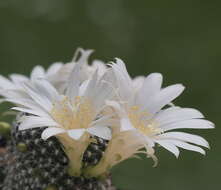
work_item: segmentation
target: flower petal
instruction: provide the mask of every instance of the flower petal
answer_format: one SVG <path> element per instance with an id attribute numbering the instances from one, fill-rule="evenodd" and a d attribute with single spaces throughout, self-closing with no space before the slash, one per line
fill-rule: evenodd
<path id="1" fill-rule="evenodd" d="M 111 138 L 111 129 L 108 127 L 104 126 L 100 126 L 96 125 L 96 126 L 91 127 L 86 130 L 91 134 L 107 140 L 110 140 Z"/>
<path id="2" fill-rule="evenodd" d="M 55 127 L 49 127 L 43 131 L 41 135 L 41 137 L 43 140 L 47 140 L 49 138 L 53 136 L 55 136 L 59 134 L 64 133 L 67 131 L 61 128 Z"/>
<path id="3" fill-rule="evenodd" d="M 214 124 L 212 122 L 202 119 L 190 119 L 192 120 L 187 120 L 178 122 L 170 123 L 159 127 L 161 128 L 165 131 L 169 131 L 169 130 L 185 128 L 190 129 L 210 129 L 214 128 Z"/>
<path id="4" fill-rule="evenodd" d="M 204 150 L 201 148 L 197 146 L 193 145 L 183 142 L 174 140 L 169 140 L 171 141 L 167 141 L 173 143 L 174 145 L 187 150 L 198 152 L 204 155 L 206 154 Z"/>
<path id="5" fill-rule="evenodd" d="M 47 70 L 47 74 L 48 76 L 56 74 L 61 68 L 63 65 L 63 63 L 57 62 L 55 63 L 53 63 Z"/>
<path id="6" fill-rule="evenodd" d="M 69 136 L 75 140 L 79 140 L 85 132 L 87 130 L 83 129 L 71 129 L 73 130 L 69 130 L 67 131 Z"/>
<path id="7" fill-rule="evenodd" d="M 46 113 L 40 110 L 31 109 L 18 107 L 15 107 L 11 108 L 11 109 L 25 113 L 27 113 L 32 114 L 38 116 L 46 117 L 50 116 Z"/>
<path id="8" fill-rule="evenodd" d="M 172 153 L 178 158 L 180 152 L 178 148 L 174 145 L 168 141 L 164 140 L 156 140 L 156 142 L 166 149 Z"/>
<path id="9" fill-rule="evenodd" d="M 182 108 L 176 107 L 173 107 L 163 110 L 156 115 L 154 119 L 159 123 L 162 125 L 163 125 L 175 122 L 184 121 L 182 120 L 197 119 L 204 118 L 204 116 L 198 110 L 190 108 Z"/>
<path id="10" fill-rule="evenodd" d="M 11 74 L 10 77 L 13 82 L 13 83 L 18 84 L 22 82 L 30 80 L 26 77 L 26 76 L 18 74 Z"/>
<path id="11" fill-rule="evenodd" d="M 29 94 L 32 98 L 33 100 L 43 108 L 48 111 L 50 111 L 52 108 L 53 107 L 52 104 L 51 100 L 50 100 L 41 94 L 42 93 L 38 94 L 40 93 L 34 89 L 34 86 L 32 86 L 27 83 L 23 85 L 24 88 L 28 95 Z"/>
<path id="12" fill-rule="evenodd" d="M 116 58 L 116 64 L 113 64 L 111 65 L 114 72 L 115 76 L 117 80 L 117 84 L 120 90 L 119 93 L 120 93 L 120 97 L 124 99 L 122 100 L 127 100 L 131 98 L 131 96 L 133 93 L 133 83 L 131 78 L 128 73 L 124 62 L 120 59 Z"/>
<path id="13" fill-rule="evenodd" d="M 30 99 L 26 98 L 8 98 L 10 99 L 6 99 L 4 100 L 15 104 L 21 105 L 22 108 L 24 106 L 25 108 L 23 109 L 27 109 L 35 111 L 36 113 L 38 112 L 39 114 L 35 114 L 41 116 L 46 114 L 47 116 L 48 114 L 48 112 L 39 105 L 35 103 L 35 102 Z M 17 108 L 16 109 L 19 111 Z"/>
<path id="14" fill-rule="evenodd" d="M 135 130 L 135 129 L 129 119 L 130 118 L 121 118 L 120 122 L 121 124 L 121 131 Z"/>
<path id="15" fill-rule="evenodd" d="M 38 65 L 36 66 L 35 66 L 31 73 L 31 77 L 30 75 L 32 81 L 34 81 L 36 79 L 40 78 L 44 78 L 45 74 L 45 70 L 42 66 Z"/>
<path id="16" fill-rule="evenodd" d="M 59 95 L 57 91 L 47 80 L 43 79 L 38 79 L 40 80 L 36 80 L 33 82 L 37 91 L 49 101 L 54 101 L 59 100 Z"/>
<path id="17" fill-rule="evenodd" d="M 162 84 L 162 80 L 163 80 L 162 74 L 158 73 L 153 73 L 149 75 L 145 78 L 145 79 L 142 86 L 138 92 L 137 98 L 136 100 L 138 104 L 141 103 L 145 102 L 150 98 L 160 92 Z"/>
<path id="18" fill-rule="evenodd" d="M 24 116 L 22 119 L 22 121 L 20 125 L 19 126 L 19 130 L 31 129 L 32 128 L 43 127 L 50 126 L 54 127 L 59 126 L 56 122 L 51 119 L 47 118 L 40 117 L 34 116 Z"/>
<path id="19" fill-rule="evenodd" d="M 146 109 L 151 113 L 154 114 L 164 107 L 164 106 L 168 104 L 176 98 L 183 92 L 184 88 L 184 86 L 180 84 L 175 84 L 177 85 L 172 85 L 163 89 L 157 94 L 151 98 L 147 99 L 145 103 L 144 101 L 143 104 L 144 104 Z"/>
<path id="20" fill-rule="evenodd" d="M 143 85 L 144 81 L 145 81 L 145 77 L 143 76 L 138 76 L 134 78 L 133 79 L 132 83 L 133 81 L 133 87 L 139 90 Z"/>
<path id="21" fill-rule="evenodd" d="M 67 84 L 67 90 L 66 95 L 68 96 L 70 100 L 74 99 L 74 97 L 78 96 L 79 92 L 79 89 L 81 81 L 80 80 L 81 74 L 80 69 L 81 71 L 81 65 L 78 63 L 76 63 L 69 77 Z"/>
<path id="22" fill-rule="evenodd" d="M 11 89 L 15 88 L 15 85 L 8 79 L 7 78 L 0 75 L 0 89 Z"/>
<path id="23" fill-rule="evenodd" d="M 203 138 L 197 135 L 194 135 L 182 132 L 167 132 L 169 133 L 165 133 L 158 136 L 158 138 L 167 140 L 171 139 L 169 140 L 178 140 L 187 142 L 202 146 L 207 147 L 205 148 L 209 148 L 209 143 Z"/>

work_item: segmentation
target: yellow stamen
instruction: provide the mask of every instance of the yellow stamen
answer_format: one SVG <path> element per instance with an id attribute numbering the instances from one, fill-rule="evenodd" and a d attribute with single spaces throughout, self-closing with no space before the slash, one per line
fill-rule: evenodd
<path id="1" fill-rule="evenodd" d="M 83 97 L 77 96 L 72 103 L 66 98 L 64 98 L 61 102 L 54 104 L 54 106 L 51 112 L 52 117 L 65 129 L 71 129 L 88 128 L 93 119 L 94 110 L 93 110 L 91 102 L 87 99 Z"/>
<path id="2" fill-rule="evenodd" d="M 91 103 L 89 99 L 87 99 L 84 97 L 77 96 L 72 102 L 66 97 L 60 102 L 56 102 L 54 105 L 53 109 L 51 110 L 51 114 L 55 121 L 63 128 L 67 130 L 76 129 L 85 129 L 89 127 L 94 118 L 94 111 Z M 63 144 L 64 150 L 69 159 L 69 167 L 71 175 L 76 176 L 80 176 L 81 174 L 83 154 L 90 143 L 91 139 L 89 134 L 85 133 L 79 140 L 75 140 L 71 138 L 66 134 L 61 134 L 57 135 L 57 137 L 62 144 Z"/>
<path id="3" fill-rule="evenodd" d="M 163 131 L 157 127 L 157 122 L 150 119 L 146 119 L 151 116 L 150 115 L 147 111 L 142 111 L 139 106 L 131 106 L 128 112 L 128 116 L 130 120 L 134 127 L 142 133 L 142 134 L 147 135 L 152 135 L 157 133 L 161 133 Z"/>

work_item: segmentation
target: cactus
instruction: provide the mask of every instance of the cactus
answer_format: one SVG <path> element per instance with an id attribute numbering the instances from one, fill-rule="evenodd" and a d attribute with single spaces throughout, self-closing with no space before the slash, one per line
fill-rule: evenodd
<path id="1" fill-rule="evenodd" d="M 61 143 L 54 137 L 51 138 L 45 141 L 41 139 L 41 134 L 44 128 L 30 129 L 22 131 L 18 131 L 19 123 L 14 121 L 10 137 L 7 141 L 6 137 L 0 136 L 0 146 L 2 151 L 1 156 L 1 171 L 0 176 L 1 190 L 22 190 L 20 189 L 29 190 L 97 190 L 116 190 L 112 185 L 111 178 L 109 175 L 106 179 L 88 178 L 83 176 L 75 177 L 69 175 L 68 166 L 68 159 L 62 148 Z M 100 138 L 96 137 L 96 142 L 91 143 L 84 154 L 83 161 L 83 167 L 97 164 L 101 158 L 106 146 L 108 142 Z"/>

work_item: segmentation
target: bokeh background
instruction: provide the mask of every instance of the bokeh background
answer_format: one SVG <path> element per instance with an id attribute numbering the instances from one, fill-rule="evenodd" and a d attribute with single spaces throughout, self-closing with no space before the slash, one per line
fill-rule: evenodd
<path id="1" fill-rule="evenodd" d="M 215 130 L 195 131 L 208 139 L 211 144 L 211 149 L 205 157 L 193 152 L 182 151 L 178 160 L 170 153 L 160 148 L 156 150 L 160 161 L 157 168 L 153 168 L 151 159 L 137 160 L 133 159 L 125 162 L 113 169 L 114 182 L 121 190 L 159 190 L 163 189 L 167 190 L 217 190 L 221 189 L 221 180 L 220 176 L 221 166 L 221 124 L 220 110 L 221 104 L 220 100 L 221 94 L 221 5 L 220 1 L 194 0 L 177 1 L 169 0 L 141 0 L 137 1 L 129 0 L 8 0 L 0 0 L 0 72 L 5 75 L 16 72 L 26 74 L 37 64 L 47 67 L 53 62 L 58 61 L 66 62 L 70 60 L 77 47 L 83 47 L 97 50 L 91 58 L 97 58 L 108 62 L 119 56 L 126 62 L 128 69 L 132 76 L 139 75 L 146 75 L 152 72 L 161 72 L 164 76 L 165 85 L 176 83 L 183 83 L 187 88 L 184 94 L 175 102 L 182 106 L 199 108 L 217 126 Z"/>

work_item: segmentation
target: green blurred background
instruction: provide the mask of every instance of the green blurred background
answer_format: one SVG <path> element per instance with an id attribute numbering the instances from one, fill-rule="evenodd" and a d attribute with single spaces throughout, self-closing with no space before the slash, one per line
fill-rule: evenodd
<path id="1" fill-rule="evenodd" d="M 152 72 L 161 72 L 164 76 L 165 85 L 176 83 L 183 83 L 187 88 L 185 93 L 175 102 L 182 106 L 199 108 L 209 120 L 214 121 L 217 126 L 215 130 L 195 131 L 208 139 L 211 144 L 211 149 L 205 157 L 193 152 L 182 151 L 178 160 L 170 153 L 162 149 L 157 149 L 157 155 L 160 161 L 157 168 L 152 168 L 152 159 L 136 160 L 128 160 L 113 170 L 114 183 L 123 190 L 146 190 L 150 189 L 157 190 L 210 190 L 221 190 L 221 180 L 220 176 L 221 168 L 221 136 L 220 119 L 221 75 L 221 1 L 195 0 L 188 1 L 142 0 L 137 1 L 129 0 L 10 0 L 0 0 L 0 72 L 5 75 L 16 72 L 26 74 L 38 63 L 47 67 L 53 62 L 60 61 L 66 62 L 70 60 L 77 47 L 91 48 L 97 50 L 91 58 L 98 58 L 107 61 L 113 60 L 114 57 L 120 57 L 125 61 L 132 76 L 139 75 L 146 75 Z"/>

